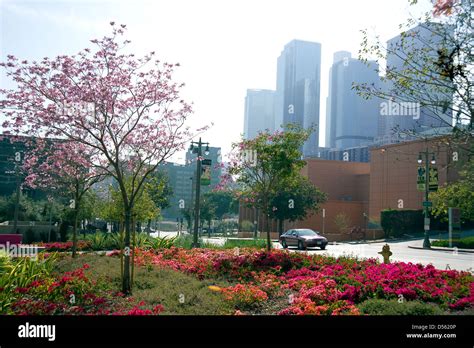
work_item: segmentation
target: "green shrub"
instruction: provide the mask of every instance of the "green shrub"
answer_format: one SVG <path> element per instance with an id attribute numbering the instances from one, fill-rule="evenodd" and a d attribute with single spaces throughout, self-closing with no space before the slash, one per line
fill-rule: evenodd
<path id="1" fill-rule="evenodd" d="M 474 249 L 474 237 L 465 237 L 453 242 L 452 246 L 453 245 L 457 246 L 459 248 L 470 249 Z M 449 247 L 449 241 L 447 240 L 437 240 L 430 243 L 434 246 L 445 247 Z"/>
<path id="2" fill-rule="evenodd" d="M 254 225 L 251 221 L 245 220 L 244 220 L 241 222 L 241 226 L 240 230 L 244 232 L 250 232 L 254 231 Z"/>
<path id="3" fill-rule="evenodd" d="M 6 255 L 0 253 L 0 288 L 2 289 L 0 292 L 0 314 L 4 314 L 8 313 L 8 309 L 15 299 L 22 295 L 14 290 L 14 289 L 25 287 L 33 281 L 36 280 L 43 279 L 49 276 L 53 270 L 57 258 L 55 254 L 51 255 L 46 259 L 40 258 L 37 260 L 26 257 L 13 259 Z"/>
<path id="4" fill-rule="evenodd" d="M 375 315 L 439 315 L 444 313 L 438 306 L 417 301 L 405 301 L 399 304 L 398 300 L 392 300 L 372 299 L 361 303 L 358 306 L 362 314 Z"/>
<path id="5" fill-rule="evenodd" d="M 423 226 L 424 218 L 422 210 L 385 210 L 381 212 L 381 226 L 383 229 L 385 234 L 385 238 L 394 237 L 399 237 L 410 232 L 419 232 L 423 231 Z"/>

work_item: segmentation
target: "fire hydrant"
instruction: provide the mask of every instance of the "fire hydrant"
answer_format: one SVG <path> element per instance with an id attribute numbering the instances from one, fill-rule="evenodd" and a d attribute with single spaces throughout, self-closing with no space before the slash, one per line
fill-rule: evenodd
<path id="1" fill-rule="evenodd" d="M 389 257 L 393 254 L 392 253 L 388 244 L 385 244 L 383 247 L 381 252 L 378 252 L 379 255 L 380 253 L 383 257 L 385 265 L 390 263 Z"/>

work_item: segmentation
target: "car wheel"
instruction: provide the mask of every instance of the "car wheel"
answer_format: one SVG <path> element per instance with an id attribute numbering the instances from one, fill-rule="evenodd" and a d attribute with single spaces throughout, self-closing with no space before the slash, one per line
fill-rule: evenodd
<path id="1" fill-rule="evenodd" d="M 284 249 L 288 248 L 288 246 L 285 240 L 282 240 L 281 244 Z"/>
<path id="2" fill-rule="evenodd" d="M 298 249 L 303 250 L 305 249 L 304 245 L 302 241 L 298 241 Z"/>
<path id="3" fill-rule="evenodd" d="M 325 250 L 326 246 L 327 245 L 322 245 L 321 248 L 321 250 Z"/>

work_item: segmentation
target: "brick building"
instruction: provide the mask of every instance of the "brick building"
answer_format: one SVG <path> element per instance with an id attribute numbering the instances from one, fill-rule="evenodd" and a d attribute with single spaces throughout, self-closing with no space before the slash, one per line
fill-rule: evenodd
<path id="1" fill-rule="evenodd" d="M 430 161 L 434 153 L 439 179 L 439 186 L 455 181 L 459 178 L 458 171 L 461 163 L 465 162 L 462 152 L 457 162 L 453 160 L 453 150 L 443 136 L 427 140 L 419 140 L 371 148 L 370 163 L 349 162 L 315 159 L 307 159 L 307 164 L 301 172 L 316 186 L 328 195 L 328 201 L 321 206 L 325 213 L 324 219 L 322 210 L 302 221 L 290 222 L 285 222 L 285 229 L 305 227 L 331 234 L 341 232 L 335 221 L 336 216 L 341 213 L 345 215 L 350 226 L 376 226 L 380 221 L 380 212 L 385 209 L 422 209 L 422 203 L 424 199 L 423 192 L 417 190 L 417 175 L 419 154 L 427 149 L 430 153 Z M 240 213 L 240 221 L 247 220 L 253 222 L 257 220 L 253 209 L 241 208 Z M 259 216 L 258 221 L 258 230 L 264 230 L 264 216 Z M 276 231 L 276 223 L 272 221 L 271 230 Z"/>

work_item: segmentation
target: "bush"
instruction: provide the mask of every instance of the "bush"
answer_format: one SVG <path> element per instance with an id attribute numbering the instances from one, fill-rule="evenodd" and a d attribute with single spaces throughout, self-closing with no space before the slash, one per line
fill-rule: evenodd
<path id="1" fill-rule="evenodd" d="M 240 230 L 243 232 L 253 232 L 255 227 L 254 228 L 254 224 L 250 221 L 246 220 L 243 220 L 241 224 Z"/>
<path id="2" fill-rule="evenodd" d="M 473 249 L 474 249 L 474 237 L 465 237 L 457 241 L 453 241 L 453 245 L 457 246 L 458 248 Z M 430 243 L 434 246 L 445 247 L 449 247 L 449 241 L 447 240 L 437 240 Z"/>
<path id="3" fill-rule="evenodd" d="M 423 226 L 424 218 L 422 210 L 385 210 L 381 212 L 381 225 L 383 229 L 385 234 L 385 238 L 394 237 L 399 237 L 410 232 L 419 232 L 423 231 Z"/>
<path id="4" fill-rule="evenodd" d="M 372 299 L 361 303 L 358 307 L 362 314 L 375 315 L 439 315 L 444 313 L 438 306 L 417 301 L 405 301 L 399 304 L 398 300 L 392 300 Z"/>

